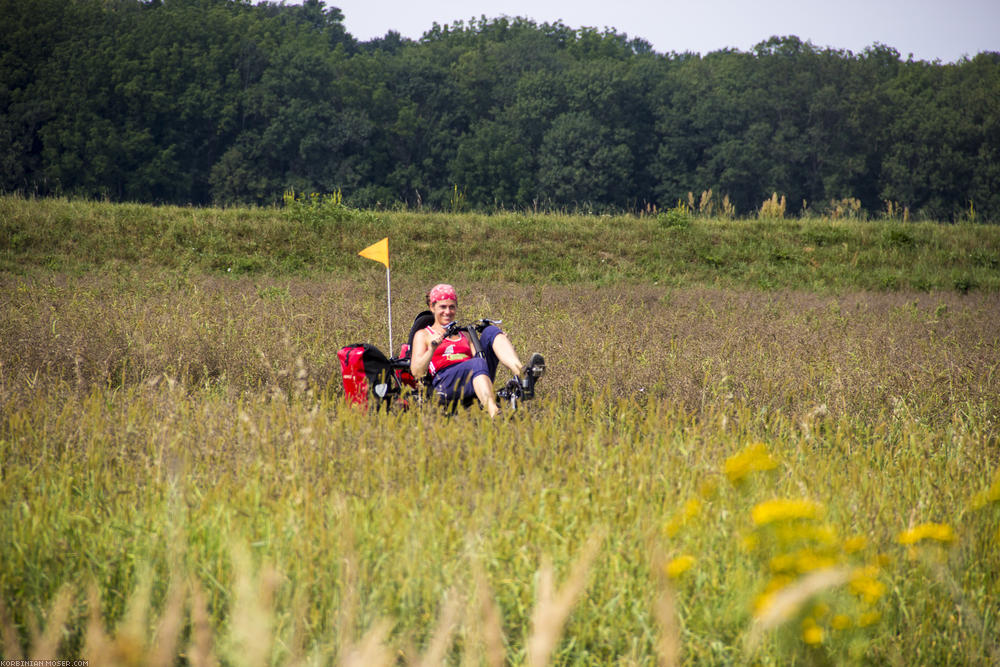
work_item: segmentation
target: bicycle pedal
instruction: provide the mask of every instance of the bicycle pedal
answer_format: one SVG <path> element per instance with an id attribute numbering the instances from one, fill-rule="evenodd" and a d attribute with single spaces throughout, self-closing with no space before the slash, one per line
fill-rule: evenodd
<path id="1" fill-rule="evenodd" d="M 544 357 L 538 353 L 533 353 L 528 362 L 527 367 L 529 373 L 536 379 L 542 376 L 545 372 L 546 367 Z"/>

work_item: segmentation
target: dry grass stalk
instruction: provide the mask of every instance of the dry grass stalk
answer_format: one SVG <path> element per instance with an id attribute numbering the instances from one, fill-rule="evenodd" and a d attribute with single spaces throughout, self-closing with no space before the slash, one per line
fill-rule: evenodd
<path id="1" fill-rule="evenodd" d="M 191 626 L 191 642 L 187 651 L 187 656 L 192 667 L 213 667 L 218 664 L 214 651 L 211 623 L 204 592 L 197 580 L 192 580 L 190 586 L 191 595 L 190 604 Z"/>
<path id="2" fill-rule="evenodd" d="M 736 213 L 735 206 L 731 201 L 728 194 L 723 197 L 722 206 L 722 212 L 723 216 L 730 219 L 734 218 Z"/>
<path id="3" fill-rule="evenodd" d="M 485 654 L 487 664 L 496 667 L 504 664 L 506 651 L 504 645 L 501 617 L 501 611 L 494 598 L 489 594 L 489 589 L 484 587 L 482 590 L 481 611 L 484 631 L 483 636 L 486 649 Z"/>
<path id="4" fill-rule="evenodd" d="M 344 543 L 342 563 L 341 588 L 341 597 L 336 616 L 336 624 L 335 629 L 338 647 L 343 656 L 348 648 L 353 644 L 353 634 L 356 623 L 359 600 L 358 585 L 358 568 L 357 557 L 354 545 L 354 534 L 349 521 L 343 521 L 344 528 L 342 532 Z"/>
<path id="5" fill-rule="evenodd" d="M 272 647 L 274 622 L 272 606 L 273 594 L 278 582 L 278 575 L 272 566 L 264 565 L 256 578 L 252 573 L 249 554 L 242 548 L 233 548 L 234 571 L 236 576 L 234 605 L 231 614 L 229 633 L 234 655 L 239 657 L 242 664 L 251 666 L 258 665 L 263 666 L 269 662 Z"/>
<path id="6" fill-rule="evenodd" d="M 783 195 L 779 198 L 775 191 L 769 199 L 764 201 L 761 206 L 759 213 L 759 218 L 766 219 L 783 219 L 786 211 L 786 197 Z"/>
<path id="7" fill-rule="evenodd" d="M 658 664 L 662 667 L 675 667 L 681 664 L 681 646 L 680 627 L 675 597 L 672 587 L 665 581 L 656 600 L 654 612 L 659 628 L 659 635 L 657 643 Z"/>
<path id="8" fill-rule="evenodd" d="M 147 570 L 139 574 L 137 585 L 128 601 L 120 629 L 115 635 L 111 646 L 113 659 L 117 660 L 116 664 L 140 664 L 142 657 L 148 654 L 147 637 L 148 612 L 152 593 L 152 574 Z"/>
<path id="9" fill-rule="evenodd" d="M 89 617 L 85 634 L 84 655 L 104 665 L 171 665 L 177 660 L 177 649 L 184 623 L 185 601 L 190 600 L 190 643 L 183 657 L 194 667 L 210 667 L 218 664 L 213 648 L 213 632 L 203 590 L 194 578 L 186 585 L 174 578 L 152 642 L 146 641 L 152 588 L 151 572 L 140 574 L 137 585 L 130 597 L 123 621 L 116 634 L 109 635 L 101 617 L 100 593 L 95 585 L 90 586 L 88 598 Z M 234 596 L 226 645 L 231 658 L 245 665 L 265 665 L 272 660 L 274 617 L 272 607 L 278 576 L 272 567 L 265 565 L 255 575 L 246 549 L 233 547 Z M 562 586 L 556 591 L 552 563 L 546 559 L 539 572 L 539 596 L 532 615 L 532 631 L 527 644 L 529 665 L 548 665 L 570 613 L 584 589 L 603 538 L 595 535 L 589 539 Z M 343 600 L 338 615 L 341 640 L 339 664 L 347 667 L 395 664 L 396 656 L 388 641 L 392 624 L 387 620 L 376 621 L 356 644 L 350 640 L 350 628 L 354 627 L 357 602 L 357 567 L 352 549 L 345 558 Z M 477 619 L 482 644 L 468 641 L 463 661 L 470 665 L 484 659 L 487 665 L 497 666 L 505 664 L 505 650 L 500 611 L 480 566 L 475 566 Z M 454 588 L 447 593 L 435 629 L 425 651 L 416 664 L 426 666 L 445 664 L 463 605 L 462 598 Z M 68 587 L 62 589 L 53 604 L 44 633 L 33 632 L 32 659 L 48 659 L 58 655 L 59 642 L 73 601 Z M 679 664 L 679 634 L 673 593 L 665 584 L 656 612 L 662 630 L 661 665 Z M 0 619 L 3 623 L 4 656 L 21 656 L 14 626 L 5 607 L 0 607 Z M 473 644 L 484 653 L 475 657 L 470 651 Z"/>
<path id="10" fill-rule="evenodd" d="M 665 562 L 662 554 L 657 553 L 653 559 L 653 569 L 656 586 L 658 593 L 654 603 L 653 613 L 659 630 L 656 648 L 657 649 L 658 663 L 661 667 L 674 667 L 681 664 L 681 641 L 679 616 L 676 604 L 676 597 L 665 571 Z"/>
<path id="11" fill-rule="evenodd" d="M 461 604 L 460 595 L 452 588 L 446 596 L 445 601 L 440 612 L 437 624 L 423 656 L 415 663 L 420 667 L 431 667 L 444 664 L 447 653 L 452 643 L 452 637 L 457 626 Z"/>
<path id="12" fill-rule="evenodd" d="M 845 568 L 828 568 L 812 572 L 774 594 L 767 607 L 758 614 L 750 628 L 747 640 L 747 646 L 749 650 L 755 649 L 764 635 L 794 617 L 808 600 L 819 593 L 847 582 L 850 578 L 850 571 Z"/>
<path id="13" fill-rule="evenodd" d="M 474 560 L 472 564 L 475 583 L 475 597 L 473 601 L 474 607 L 470 616 L 474 634 L 465 641 L 462 665 L 479 665 L 482 659 L 491 667 L 500 667 L 505 664 L 506 654 L 501 611 L 495 600 L 481 564 Z"/>
<path id="14" fill-rule="evenodd" d="M 33 638 L 31 660 L 51 660 L 58 656 L 58 649 L 72 603 L 72 597 L 68 586 L 63 586 L 57 594 L 48 616 L 45 631 Z"/>
<path id="15" fill-rule="evenodd" d="M 889 219 L 894 219 L 899 216 L 902 207 L 896 202 L 892 200 L 885 200 L 886 208 L 885 218 Z"/>
<path id="16" fill-rule="evenodd" d="M 3 599 L 0 597 L 0 626 L 2 626 L 2 643 L 3 655 L 9 659 L 18 660 L 23 659 L 23 654 L 14 624 L 9 612 Z"/>
<path id="17" fill-rule="evenodd" d="M 712 189 L 702 192 L 701 198 L 699 204 L 699 212 L 705 216 L 711 216 L 714 206 Z"/>
<path id="18" fill-rule="evenodd" d="M 100 593 L 96 583 L 92 583 L 89 588 L 88 595 L 88 621 L 85 636 L 83 655 L 88 655 L 88 659 L 96 661 L 100 664 L 113 664 L 113 657 L 114 653 L 112 640 L 106 633 L 101 617 L 101 602 Z"/>
<path id="19" fill-rule="evenodd" d="M 375 622 L 368 631 L 357 644 L 349 646 L 341 655 L 341 659 L 339 663 L 342 667 L 377 667 L 394 664 L 394 654 L 387 644 L 388 637 L 392 624 L 386 619 Z"/>
<path id="20" fill-rule="evenodd" d="M 158 625 L 155 641 L 151 650 L 149 664 L 153 667 L 168 667 L 175 663 L 179 637 L 182 630 L 185 601 L 185 588 L 175 576 L 170 586 L 166 604 Z"/>
<path id="21" fill-rule="evenodd" d="M 831 200 L 830 206 L 831 210 L 831 217 L 834 219 L 849 218 L 854 219 L 860 217 L 861 207 L 861 202 L 855 198 L 845 198 L 837 200 Z"/>
<path id="22" fill-rule="evenodd" d="M 532 614 L 531 625 L 532 630 L 527 642 L 527 665 L 540 667 L 547 664 L 561 636 L 569 614 L 586 585 L 591 566 L 599 550 L 602 539 L 595 535 L 588 540 L 580 556 L 572 566 L 569 575 L 561 588 L 555 592 L 553 568 L 550 560 L 545 559 L 539 573 L 539 586 L 538 599 Z"/>
<path id="23" fill-rule="evenodd" d="M 289 667 L 297 667 L 307 664 L 308 622 L 308 610 L 309 602 L 307 593 L 303 587 L 296 587 L 291 604 L 292 613 L 291 615 L 292 635 L 287 645 L 290 654 L 285 664 Z"/>

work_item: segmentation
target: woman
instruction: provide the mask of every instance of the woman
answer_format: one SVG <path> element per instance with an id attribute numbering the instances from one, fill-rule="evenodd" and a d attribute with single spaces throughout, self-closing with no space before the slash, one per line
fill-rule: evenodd
<path id="1" fill-rule="evenodd" d="M 486 409 L 491 418 L 499 412 L 494 395 L 493 383 L 498 365 L 503 364 L 519 379 L 525 397 L 532 397 L 534 381 L 545 367 L 541 355 L 533 355 L 527 373 L 507 336 L 497 326 L 489 325 L 481 333 L 479 341 L 485 357 L 475 357 L 475 349 L 467 333 L 462 331 L 446 337 L 446 327 L 457 318 L 457 293 L 450 284 L 438 284 L 431 289 L 426 299 L 434 317 L 434 323 L 414 335 L 410 366 L 412 375 L 419 378 L 430 372 L 435 393 L 449 403 L 475 395 Z"/>

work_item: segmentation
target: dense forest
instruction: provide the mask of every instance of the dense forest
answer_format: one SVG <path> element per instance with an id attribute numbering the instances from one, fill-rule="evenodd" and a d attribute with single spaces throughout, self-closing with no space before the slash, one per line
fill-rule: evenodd
<path id="1" fill-rule="evenodd" d="M 860 53 L 817 47 L 794 36 L 771 37 L 748 52 L 656 53 L 646 41 L 615 32 L 499 16 L 433 26 L 416 42 L 390 31 L 382 38 L 360 43 L 345 30 L 342 11 L 317 0 L 297 5 L 231 0 L 0 0 L 0 191 L 193 205 L 278 202 L 286 192 L 338 194 L 357 207 L 427 207 L 456 210 L 536 209 L 605 212 L 671 207 L 693 195 L 724 213 L 751 214 L 774 193 L 786 198 L 789 214 L 837 209 L 860 215 L 905 214 L 913 219 L 1000 221 L 1000 52 L 983 53 L 950 65 L 903 59 L 893 47 L 876 43 Z"/>

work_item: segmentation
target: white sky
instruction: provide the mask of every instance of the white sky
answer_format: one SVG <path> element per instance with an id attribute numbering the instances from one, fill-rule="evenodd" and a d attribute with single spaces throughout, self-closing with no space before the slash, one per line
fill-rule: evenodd
<path id="1" fill-rule="evenodd" d="M 1000 0 L 759 0 L 755 2 L 730 0 L 493 0 L 326 0 L 327 7 L 339 7 L 344 14 L 347 31 L 362 42 L 394 30 L 416 40 L 436 22 L 443 25 L 479 17 L 522 16 L 540 23 L 560 21 L 573 28 L 587 27 L 608 28 L 647 40 L 658 53 L 689 51 L 704 54 L 730 46 L 745 51 L 774 35 L 795 35 L 818 46 L 859 52 L 877 42 L 897 49 L 905 60 L 911 53 L 916 60 L 950 62 L 985 51 L 1000 51 Z"/>

